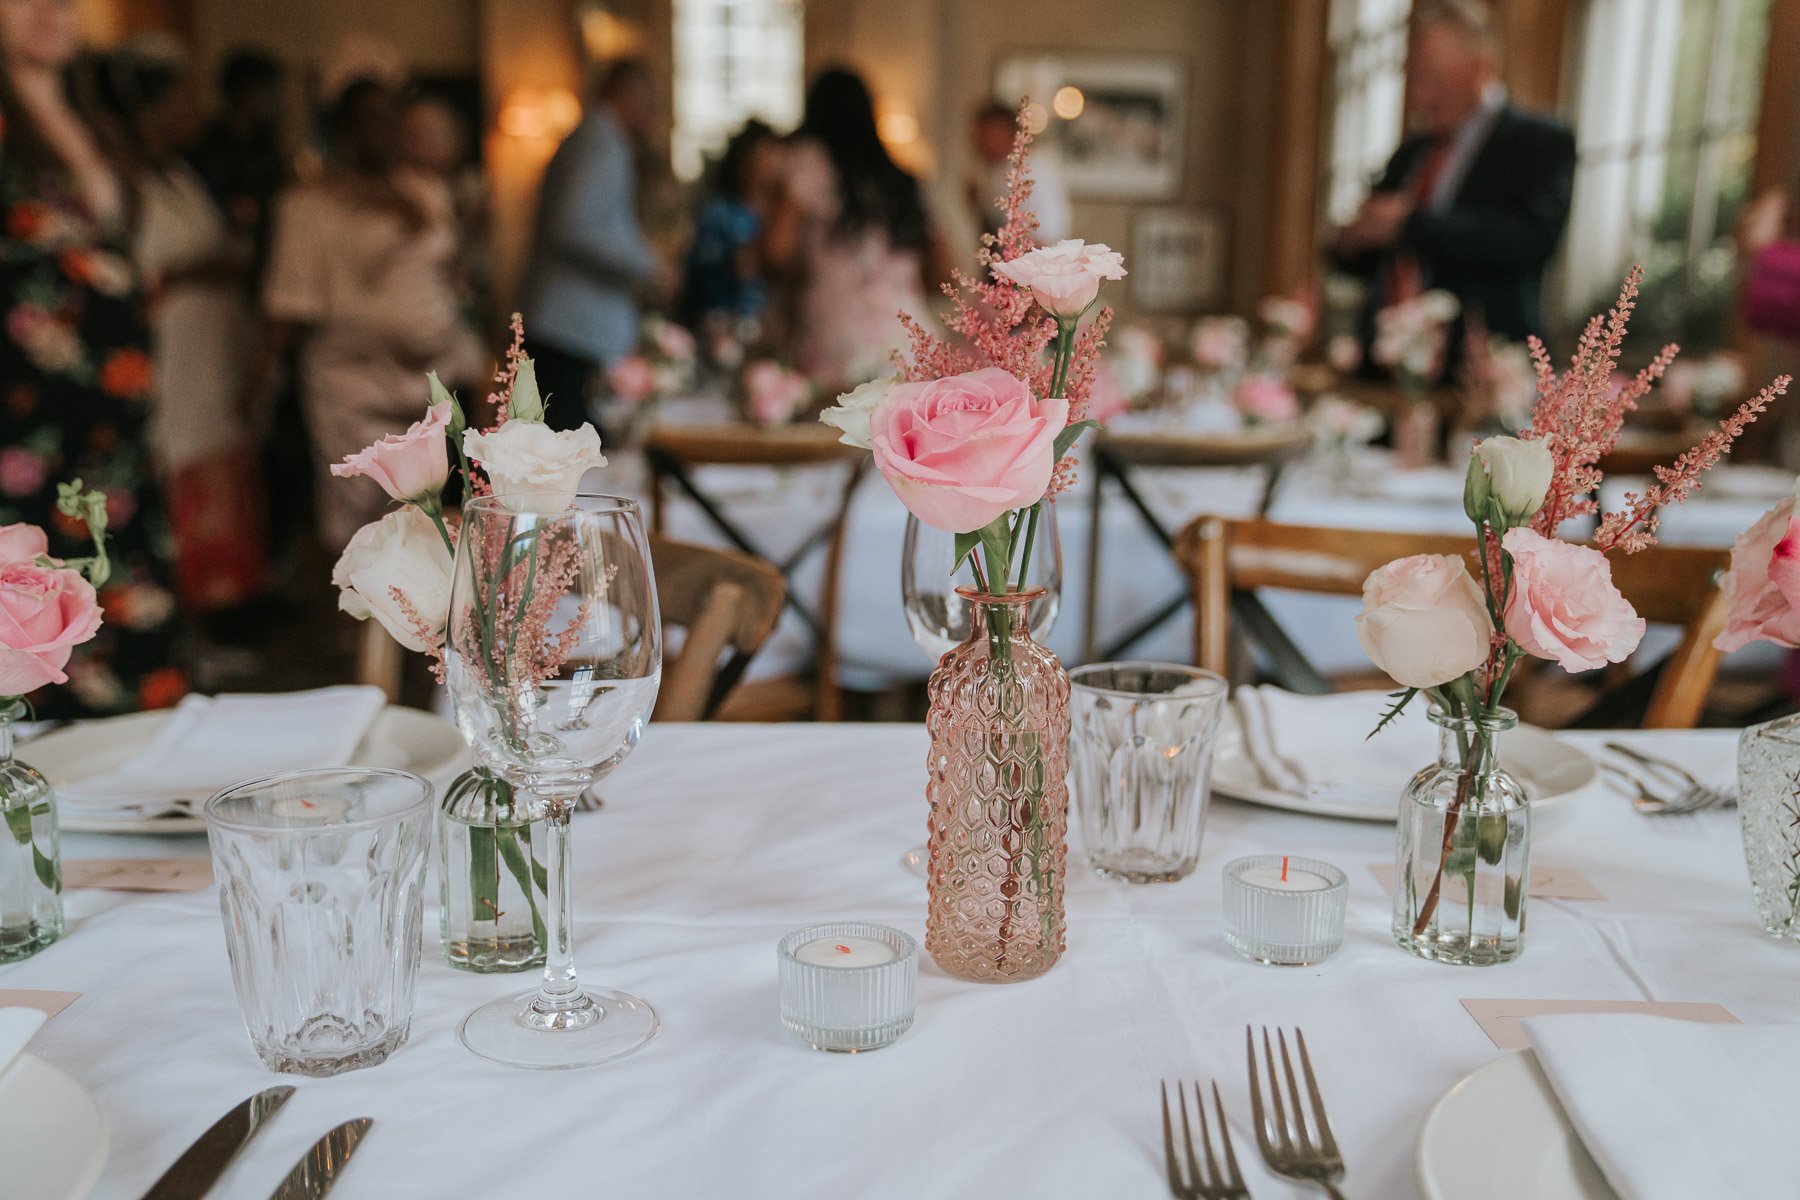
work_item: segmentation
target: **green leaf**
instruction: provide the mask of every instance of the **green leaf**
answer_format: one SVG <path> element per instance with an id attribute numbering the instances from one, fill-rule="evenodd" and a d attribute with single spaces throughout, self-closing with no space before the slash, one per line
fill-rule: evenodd
<path id="1" fill-rule="evenodd" d="M 1005 593 L 1010 568 L 1012 544 L 1012 528 L 1008 518 L 1010 514 L 1003 514 L 977 532 L 985 554 L 989 588 L 996 593 Z"/>
<path id="2" fill-rule="evenodd" d="M 1099 427 L 1097 422 L 1092 420 L 1084 420 L 1066 426 L 1056 437 L 1054 445 L 1054 459 L 1059 460 L 1064 457 L 1077 439 L 1087 429 Z"/>
<path id="3" fill-rule="evenodd" d="M 432 371 L 427 374 L 431 405 L 448 404 L 450 408 L 449 436 L 460 444 L 461 435 L 467 427 L 466 417 L 454 394 L 443 385 L 436 372 Z"/>
<path id="4" fill-rule="evenodd" d="M 1395 701 L 1383 714 L 1377 724 L 1364 740 L 1372 738 L 1400 715 L 1407 705 L 1418 693 L 1419 688 L 1408 688 L 1404 690 L 1389 694 L 1389 699 Z"/>
<path id="5" fill-rule="evenodd" d="M 979 531 L 954 534 L 953 551 L 953 561 L 951 567 L 952 576 L 958 570 L 976 546 L 980 544 L 981 539 Z"/>
<path id="6" fill-rule="evenodd" d="M 510 395 L 508 414 L 510 419 L 542 424 L 544 419 L 545 409 L 535 376 L 535 365 L 530 357 L 520 357 Z"/>

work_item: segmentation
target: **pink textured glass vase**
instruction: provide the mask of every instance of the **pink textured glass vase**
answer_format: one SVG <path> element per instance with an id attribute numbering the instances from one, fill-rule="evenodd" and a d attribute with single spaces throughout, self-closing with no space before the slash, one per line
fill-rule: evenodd
<path id="1" fill-rule="evenodd" d="M 1008 982 L 1038 977 L 1056 964 L 1064 949 L 1069 681 L 1059 659 L 1030 636 L 1029 611 L 1041 588 L 996 596 L 959 588 L 971 607 L 969 638 L 943 655 L 929 682 L 929 907 L 925 946 L 937 964 L 950 975 L 971 981 Z"/>

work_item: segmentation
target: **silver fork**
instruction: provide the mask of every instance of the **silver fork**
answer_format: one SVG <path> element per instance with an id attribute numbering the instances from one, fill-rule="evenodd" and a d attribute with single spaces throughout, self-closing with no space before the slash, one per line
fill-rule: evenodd
<path id="1" fill-rule="evenodd" d="M 1334 1185 L 1346 1172 L 1334 1137 L 1301 1030 L 1295 1028 L 1296 1042 L 1313 1116 L 1309 1126 L 1284 1032 L 1277 1028 L 1276 1041 L 1280 1048 L 1281 1072 L 1277 1072 L 1275 1055 L 1266 1026 L 1263 1030 L 1263 1050 L 1266 1059 L 1270 1114 L 1266 1120 L 1258 1067 L 1254 1029 L 1247 1027 L 1246 1035 L 1251 1103 L 1259 1147 L 1267 1165 L 1278 1175 L 1319 1186 L 1332 1200 L 1345 1200 Z M 1287 1104 L 1283 1100 L 1282 1075 L 1285 1075 Z M 1291 1106 L 1294 1120 L 1289 1122 L 1287 1108 Z"/>
<path id="2" fill-rule="evenodd" d="M 1736 806 L 1735 791 L 1706 785 L 1678 764 L 1616 742 L 1606 742 L 1606 749 L 1638 765 L 1644 772 L 1644 778 L 1613 764 L 1604 764 L 1611 773 L 1626 780 L 1638 794 L 1633 802 L 1635 810 L 1646 815 L 1681 814 Z M 1674 792 L 1672 797 L 1659 794 L 1657 784 Z"/>
<path id="3" fill-rule="evenodd" d="M 1162 1086 L 1162 1115 L 1165 1156 L 1170 1192 L 1178 1200 L 1250 1200 L 1235 1159 L 1228 1126 L 1216 1082 L 1212 1084 L 1214 1107 L 1217 1115 L 1224 1158 L 1224 1171 L 1216 1158 L 1204 1101 L 1197 1082 L 1192 1085 L 1199 1122 L 1199 1140 L 1204 1158 L 1204 1170 L 1200 1158 L 1196 1156 L 1194 1134 L 1189 1122 L 1187 1094 L 1182 1085 L 1177 1083 L 1183 1156 L 1186 1164 L 1185 1174 L 1177 1154 L 1166 1081 Z"/>

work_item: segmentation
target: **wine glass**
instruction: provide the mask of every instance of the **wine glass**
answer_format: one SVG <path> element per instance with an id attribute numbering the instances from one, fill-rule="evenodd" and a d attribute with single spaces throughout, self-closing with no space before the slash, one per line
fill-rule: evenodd
<path id="1" fill-rule="evenodd" d="M 970 604 L 956 589 L 976 586 L 971 562 L 966 559 L 955 572 L 951 572 L 955 535 L 926 525 L 909 513 L 904 532 L 901 582 L 905 614 L 913 640 L 934 664 L 947 652 L 968 638 L 970 623 Z M 1030 605 L 1030 623 L 1033 639 L 1043 643 L 1054 626 L 1060 606 L 1062 560 L 1055 502 L 1044 503 L 1024 586 L 1043 589 L 1043 596 Z M 902 855 L 902 866 L 922 878 L 926 875 L 927 847 L 922 843 Z"/>
<path id="2" fill-rule="evenodd" d="M 660 1019 L 649 1003 L 622 991 L 578 984 L 573 963 L 569 843 L 569 815 L 582 792 L 624 759 L 638 741 L 656 700 L 661 674 L 661 626 L 648 546 L 636 502 L 612 496 L 510 494 L 472 499 L 465 507 L 454 569 L 447 633 L 447 681 L 460 730 L 482 763 L 515 785 L 526 820 L 546 820 L 546 963 L 540 987 L 504 996 L 473 1011 L 460 1027 L 463 1043 L 482 1057 L 511 1065 L 549 1070 L 594 1065 L 631 1054 L 657 1033 Z"/>

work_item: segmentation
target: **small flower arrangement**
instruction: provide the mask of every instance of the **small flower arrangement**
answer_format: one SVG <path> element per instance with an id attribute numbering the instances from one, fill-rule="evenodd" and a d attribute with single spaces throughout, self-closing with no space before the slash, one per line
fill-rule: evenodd
<path id="1" fill-rule="evenodd" d="M 753 423 L 766 428 L 788 424 L 802 416 L 813 403 L 813 387 L 807 377 L 772 359 L 753 360 L 745 366 L 739 377 L 739 390 L 744 413 Z"/>
<path id="2" fill-rule="evenodd" d="M 42 528 L 23 523 L 0 526 L 0 709 L 9 709 L 40 688 L 69 681 L 65 669 L 76 647 L 94 638 L 104 619 L 96 591 L 110 578 L 110 562 L 105 548 L 107 517 L 105 493 L 86 489 L 80 479 L 58 485 L 57 512 L 86 526 L 95 551 L 92 556 L 61 561 L 48 555 L 48 536 Z"/>
<path id="3" fill-rule="evenodd" d="M 1376 335 L 1370 349 L 1371 361 L 1392 371 L 1408 398 L 1419 399 L 1438 382 L 1444 371 L 1451 326 L 1460 312 L 1460 302 L 1448 291 L 1434 289 L 1379 310 L 1375 316 Z"/>
<path id="4" fill-rule="evenodd" d="M 648 421 L 661 400 L 692 391 L 698 380 L 698 353 L 695 338 L 686 328 L 652 313 L 642 320 L 639 349 L 611 363 L 605 374 L 608 410 L 619 417 L 618 425 L 630 430 Z"/>
<path id="5" fill-rule="evenodd" d="M 1638 645 L 1646 624 L 1612 582 L 1607 552 L 1633 553 L 1653 543 L 1657 510 L 1688 497 L 1746 427 L 1787 389 L 1790 379 L 1780 377 L 1718 424 L 1718 428 L 1668 467 L 1657 468 L 1655 482 L 1642 493 L 1628 493 L 1620 510 L 1602 514 L 1588 545 L 1559 539 L 1565 521 L 1596 514 L 1601 460 L 1617 444 L 1626 418 L 1672 363 L 1678 347 L 1668 346 L 1620 388 L 1612 381 L 1642 274 L 1633 269 L 1613 310 L 1588 322 L 1567 372 L 1558 377 L 1541 342 L 1530 341 L 1538 395 L 1529 425 L 1516 437 L 1494 436 L 1477 443 L 1465 483 L 1464 508 L 1478 535 L 1479 582 L 1461 558 L 1419 554 L 1385 564 L 1365 580 L 1357 635 L 1373 661 L 1403 687 L 1376 727 L 1377 733 L 1422 691 L 1439 709 L 1476 727 L 1471 760 L 1485 757 L 1483 723 L 1497 716 L 1514 669 L 1527 656 L 1553 661 L 1571 672 L 1623 661 Z M 1734 618 L 1719 644 L 1739 644 L 1747 630 L 1770 628 L 1800 636 L 1800 623 L 1784 625 L 1758 575 L 1762 549 L 1780 520 L 1773 511 L 1762 528 L 1740 541 L 1744 567 L 1734 587 Z M 1462 787 L 1446 815 L 1442 858 L 1413 925 L 1415 937 L 1431 922 L 1446 869 L 1454 861 L 1472 875 L 1476 862 L 1457 823 L 1469 789 Z"/>

